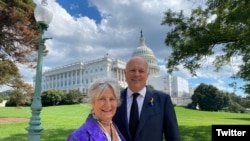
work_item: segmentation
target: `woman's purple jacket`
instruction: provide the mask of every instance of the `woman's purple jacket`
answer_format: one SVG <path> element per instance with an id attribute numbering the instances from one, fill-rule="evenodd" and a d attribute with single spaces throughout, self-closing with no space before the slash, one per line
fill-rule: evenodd
<path id="1" fill-rule="evenodd" d="M 93 118 L 92 114 L 89 114 L 85 122 L 82 126 L 75 130 L 68 136 L 66 141 L 107 141 L 107 138 L 105 134 L 99 126 L 98 122 Z M 123 136 L 120 132 L 116 125 L 113 122 L 114 127 L 115 127 L 118 134 L 121 140 L 122 141 L 126 141 Z"/>

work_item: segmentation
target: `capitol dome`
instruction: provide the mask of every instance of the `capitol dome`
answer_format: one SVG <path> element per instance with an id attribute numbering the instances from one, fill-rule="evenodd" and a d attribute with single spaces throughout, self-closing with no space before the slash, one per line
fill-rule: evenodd
<path id="1" fill-rule="evenodd" d="M 147 46 L 145 43 L 142 32 L 141 30 L 140 45 L 133 51 L 132 56 L 132 57 L 136 56 L 140 56 L 144 58 L 148 63 L 149 64 L 149 68 L 150 76 L 159 76 L 160 70 L 159 66 L 157 64 L 157 60 L 155 56 L 154 55 L 153 51 L 148 47 Z"/>
<path id="2" fill-rule="evenodd" d="M 153 51 L 145 45 L 144 39 L 142 37 L 140 40 L 140 46 L 137 47 L 134 51 L 132 55 L 132 57 L 135 56 L 154 56 Z"/>

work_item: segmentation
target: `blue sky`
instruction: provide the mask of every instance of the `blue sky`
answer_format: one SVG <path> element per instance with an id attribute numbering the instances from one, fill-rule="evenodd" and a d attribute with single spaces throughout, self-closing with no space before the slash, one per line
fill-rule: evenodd
<path id="1" fill-rule="evenodd" d="M 158 60 L 162 75 L 166 75 L 165 60 L 171 53 L 171 48 L 166 46 L 164 42 L 167 32 L 171 30 L 169 27 L 160 25 L 164 16 L 164 12 L 170 9 L 178 12 L 183 9 L 185 14 L 190 14 L 191 9 L 195 8 L 199 5 L 204 6 L 204 1 L 188 0 L 104 0 L 48 0 L 48 3 L 53 12 L 53 18 L 48 29 L 45 33 L 45 37 L 51 37 L 54 39 L 46 41 L 46 46 L 48 47 L 49 53 L 44 59 L 43 64 L 43 70 L 49 69 L 55 67 L 80 61 L 89 61 L 103 57 L 107 52 L 111 58 L 118 58 L 126 62 L 131 56 L 134 49 L 139 45 L 140 32 L 142 29 L 146 45 L 153 50 L 154 54 Z M 179 67 L 179 71 L 174 72 L 173 75 L 182 77 L 188 80 L 190 87 L 194 87 L 202 83 L 214 85 L 221 90 L 231 92 L 234 90 L 227 85 L 234 81 L 229 77 L 239 69 L 234 65 L 240 63 L 236 57 L 232 63 L 226 66 L 219 72 L 214 72 L 211 64 L 215 56 L 210 56 L 204 62 L 202 68 L 197 71 L 197 76 L 195 77 L 191 76 L 188 71 L 181 66 Z M 25 81 L 32 84 L 32 78 L 35 74 L 35 70 L 30 70 L 20 66 Z M 243 95 L 242 91 L 237 89 L 236 94 Z M 243 83 L 242 81 L 238 81 L 240 87 Z M 33 0 L 37 3 L 40 3 L 40 0 Z"/>
<path id="2" fill-rule="evenodd" d="M 90 5 L 88 0 L 60 0 L 56 0 L 68 13 L 74 17 L 76 17 L 78 18 L 82 16 L 86 16 L 90 18 L 95 20 L 97 22 L 95 23 L 100 23 L 101 19 L 101 17 L 100 13 L 99 13 L 97 8 L 93 5 L 92 6 Z"/>

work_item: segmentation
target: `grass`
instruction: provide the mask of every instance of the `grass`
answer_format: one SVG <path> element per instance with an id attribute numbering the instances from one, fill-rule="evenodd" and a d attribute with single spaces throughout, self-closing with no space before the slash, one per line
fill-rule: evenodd
<path id="1" fill-rule="evenodd" d="M 181 107 L 176 107 L 176 112 L 179 126 L 182 140 L 185 141 L 211 141 L 211 125 L 226 124 L 231 124 L 229 125 L 235 124 L 239 125 L 244 124 L 250 124 L 250 115 L 248 114 L 233 113 L 221 112 L 212 112 L 200 111 L 188 109 Z"/>
<path id="2" fill-rule="evenodd" d="M 209 112 L 193 110 L 187 109 L 183 107 L 175 107 L 176 112 L 182 140 L 185 141 L 211 141 L 211 124 L 250 124 L 250 114 L 229 113 L 223 112 Z M 90 111 L 90 107 L 87 105 L 71 105 L 69 106 L 62 106 L 44 107 L 41 112 L 40 116 L 43 130 L 41 134 L 41 141 L 50 141 L 48 140 L 57 141 L 65 141 L 68 134 L 78 127 L 84 122 L 86 117 Z M 0 123 L 0 140 L 9 141 L 27 141 L 28 136 L 28 132 L 25 128 L 29 126 L 29 122 L 9 123 Z M 24 107 L 20 109 L 13 107 L 0 107 L 0 117 L 14 117 L 31 118 L 31 111 L 29 107 Z"/>

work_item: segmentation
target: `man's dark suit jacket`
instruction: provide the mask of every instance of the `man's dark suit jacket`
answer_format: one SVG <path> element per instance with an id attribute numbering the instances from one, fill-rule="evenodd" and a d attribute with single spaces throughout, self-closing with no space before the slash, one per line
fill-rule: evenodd
<path id="1" fill-rule="evenodd" d="M 150 89 L 147 87 L 145 98 L 143 104 L 142 111 L 141 109 L 140 119 L 135 139 L 135 141 L 163 141 L 163 137 L 167 141 L 180 141 L 180 137 L 179 132 L 176 116 L 173 105 L 171 99 L 169 95 L 162 92 Z M 121 104 L 118 108 L 113 120 L 127 141 L 132 141 L 131 138 L 129 130 L 127 114 L 127 98 L 126 100 L 127 94 L 127 88 L 122 91 L 121 96 Z M 153 102 L 151 103 L 150 101 L 153 97 Z"/>

